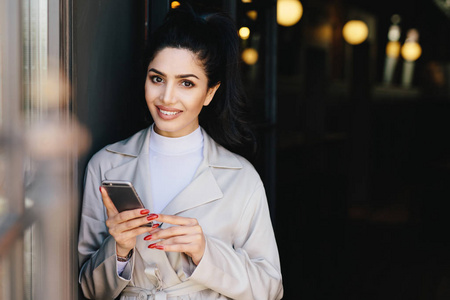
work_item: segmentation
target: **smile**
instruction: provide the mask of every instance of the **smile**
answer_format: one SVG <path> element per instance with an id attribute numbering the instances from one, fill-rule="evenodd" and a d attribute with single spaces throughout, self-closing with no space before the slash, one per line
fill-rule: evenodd
<path id="1" fill-rule="evenodd" d="M 165 115 L 175 115 L 179 113 L 181 112 L 170 111 L 167 111 L 160 109 L 159 110 L 160 112 Z"/>

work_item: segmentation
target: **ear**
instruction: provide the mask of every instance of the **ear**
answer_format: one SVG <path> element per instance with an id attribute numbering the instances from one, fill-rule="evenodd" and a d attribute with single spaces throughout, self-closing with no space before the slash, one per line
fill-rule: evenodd
<path id="1" fill-rule="evenodd" d="M 203 105 L 206 106 L 208 106 L 212 100 L 216 92 L 220 86 L 221 83 L 220 82 L 215 85 L 215 86 L 208 89 L 206 97 Z"/>

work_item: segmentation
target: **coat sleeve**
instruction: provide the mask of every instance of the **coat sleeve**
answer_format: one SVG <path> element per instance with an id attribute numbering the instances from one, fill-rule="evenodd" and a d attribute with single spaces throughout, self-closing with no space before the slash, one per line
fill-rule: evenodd
<path id="1" fill-rule="evenodd" d="M 85 179 L 85 186 L 82 209 L 78 247 L 80 269 L 79 280 L 84 296 L 89 299 L 115 299 L 130 281 L 134 263 L 134 255 L 123 271 L 121 276 L 117 275 L 116 248 L 115 240 L 109 234 L 105 223 L 106 217 L 106 213 L 99 190 L 101 180 L 100 171 L 96 171 L 91 162 L 88 166 Z"/>
<path id="2" fill-rule="evenodd" d="M 192 274 L 190 279 L 200 283 L 227 297 L 235 299 L 281 299 L 283 294 L 282 282 L 278 251 L 271 222 L 264 188 L 261 184 L 254 192 L 245 206 L 239 223 L 236 227 L 233 247 L 214 237 L 206 236 L 206 248 L 203 258 Z"/>

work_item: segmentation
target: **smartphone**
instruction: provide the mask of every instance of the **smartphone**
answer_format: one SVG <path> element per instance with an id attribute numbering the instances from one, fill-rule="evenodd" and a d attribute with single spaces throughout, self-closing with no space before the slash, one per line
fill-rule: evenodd
<path id="1" fill-rule="evenodd" d="M 116 181 L 106 180 L 102 182 L 102 187 L 105 188 L 108 194 L 118 211 L 121 212 L 127 210 L 137 209 L 140 208 L 144 209 L 145 208 L 143 204 L 131 182 L 127 181 Z"/>

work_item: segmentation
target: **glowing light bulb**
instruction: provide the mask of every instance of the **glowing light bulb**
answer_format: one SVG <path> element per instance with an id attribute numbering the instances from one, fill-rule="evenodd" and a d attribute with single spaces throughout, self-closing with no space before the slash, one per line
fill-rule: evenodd
<path id="1" fill-rule="evenodd" d="M 287 27 L 295 25 L 301 18 L 303 14 L 303 6 L 299 0 L 277 0 L 277 22 L 279 25 Z"/>
<path id="2" fill-rule="evenodd" d="M 343 34 L 344 38 L 347 42 L 348 43 L 352 45 L 356 45 L 360 44 L 366 40 L 368 36 L 369 31 L 367 26 L 363 21 L 357 20 L 351 20 L 346 23 L 343 28 Z"/>

